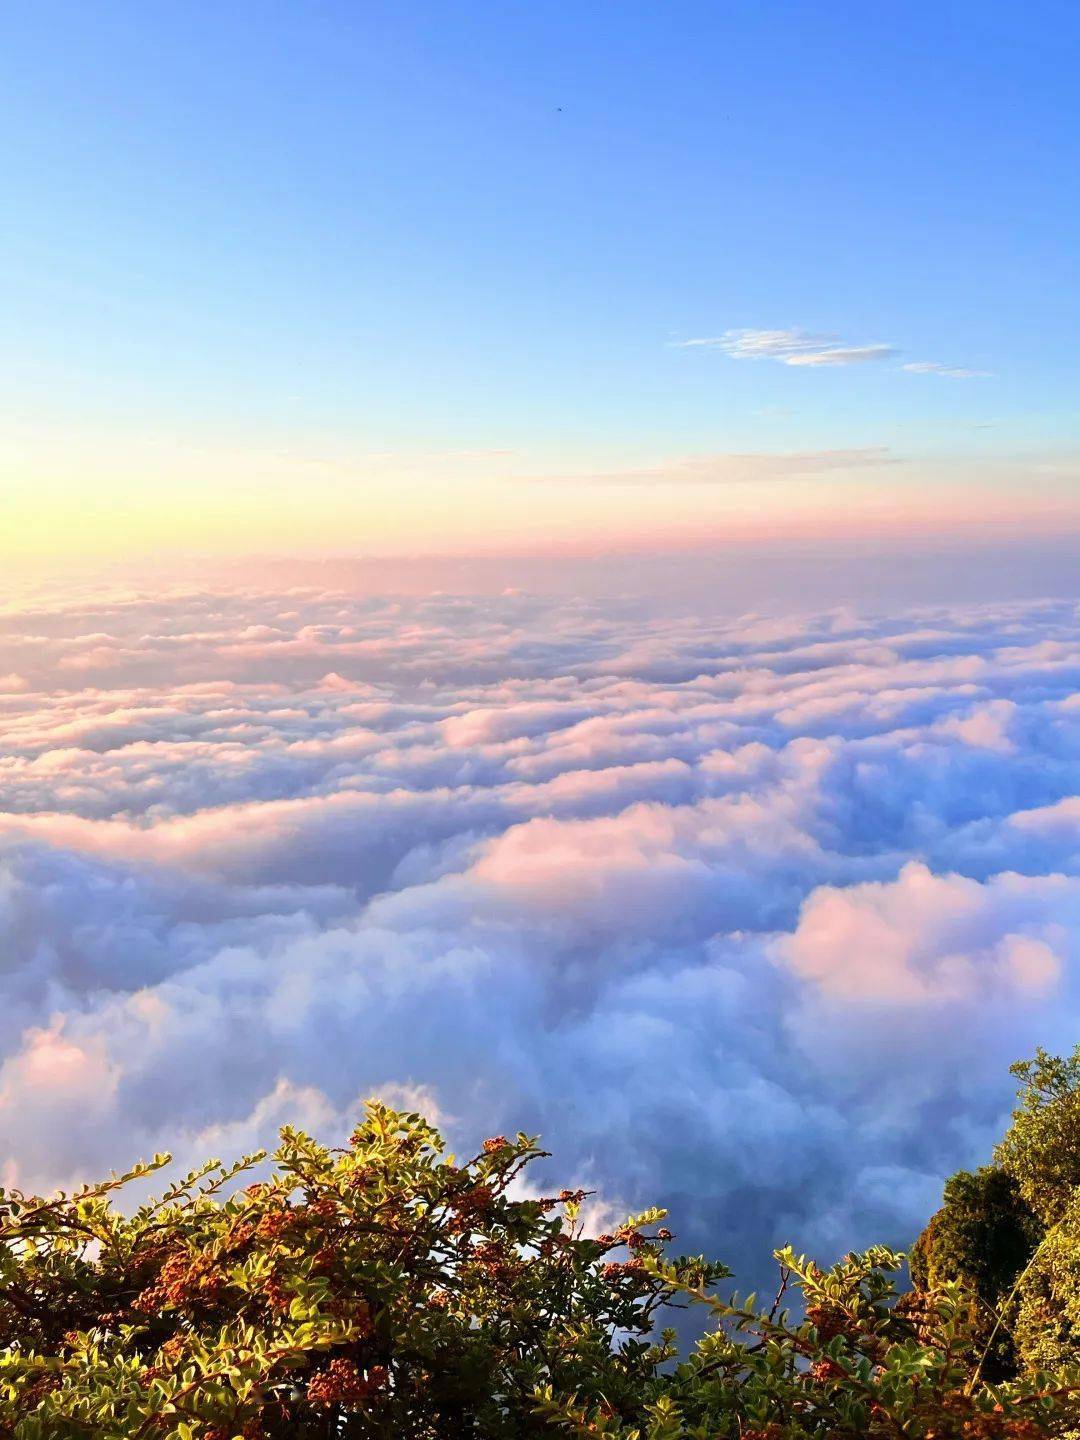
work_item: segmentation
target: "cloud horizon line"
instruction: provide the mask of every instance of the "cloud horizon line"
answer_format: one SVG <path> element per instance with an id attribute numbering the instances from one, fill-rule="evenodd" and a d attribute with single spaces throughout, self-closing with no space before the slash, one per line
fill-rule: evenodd
<path id="1" fill-rule="evenodd" d="M 901 458 L 892 455 L 888 445 L 778 452 L 722 452 L 698 456 L 683 456 L 651 466 L 636 467 L 614 471 L 580 472 L 539 477 L 527 476 L 521 478 L 561 483 L 646 485 L 655 483 L 722 484 L 749 483 L 760 480 L 779 481 L 843 470 L 899 464 Z"/>

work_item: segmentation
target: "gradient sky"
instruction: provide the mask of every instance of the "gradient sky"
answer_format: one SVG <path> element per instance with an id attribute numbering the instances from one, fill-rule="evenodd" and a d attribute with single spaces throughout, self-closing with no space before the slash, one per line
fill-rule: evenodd
<path id="1" fill-rule="evenodd" d="M 160 550 L 393 553 L 692 543 L 715 535 L 1080 530 L 1076 365 L 1080 11 L 1072 3 L 726 3 L 392 3 L 382 0 L 166 5 L 14 2 L 0 16 L 4 190 L 0 559 L 94 556 Z"/>

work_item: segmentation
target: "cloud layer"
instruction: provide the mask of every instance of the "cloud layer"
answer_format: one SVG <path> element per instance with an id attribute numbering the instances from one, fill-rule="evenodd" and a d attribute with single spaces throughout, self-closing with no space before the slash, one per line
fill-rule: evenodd
<path id="1" fill-rule="evenodd" d="M 436 1108 L 462 1139 L 516 1126 L 543 1131 L 563 1174 L 601 1182 L 611 1204 L 668 1203 L 687 1243 L 710 1246 L 753 1279 L 755 1258 L 786 1238 L 825 1253 L 875 1238 L 908 1241 L 954 1167 L 983 1159 L 1009 1108 L 1008 1062 L 1037 1045 L 1071 1046 L 1080 1016 L 1080 614 L 1067 603 L 738 620 L 644 617 L 633 606 L 521 595 L 385 599 L 306 589 L 195 591 L 11 604 L 0 612 L 0 887 L 0 1118 L 8 1180 L 47 1186 L 171 1145 L 186 1155 L 256 1144 L 287 1118 L 334 1131 L 372 1089 Z"/>

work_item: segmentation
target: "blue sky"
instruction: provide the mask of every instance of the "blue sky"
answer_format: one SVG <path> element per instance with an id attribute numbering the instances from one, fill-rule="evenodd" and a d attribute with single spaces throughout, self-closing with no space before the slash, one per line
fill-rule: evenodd
<path id="1" fill-rule="evenodd" d="M 182 1164 L 254 1147 L 287 1120 L 334 1138 L 366 1092 L 452 1117 L 456 1145 L 524 1124 L 619 1211 L 671 1202 L 674 1229 L 755 1279 L 754 1260 L 788 1239 L 823 1259 L 872 1240 L 909 1244 L 956 1167 L 983 1164 L 1010 1107 L 1009 1060 L 1074 1043 L 1080 1009 L 1079 785 L 1080 418 L 1076 402 L 1080 7 L 1062 2 L 618 0 L 216 0 L 11 0 L 0 8 L 0 144 L 5 161 L 0 293 L 0 1117 L 6 1169 L 33 1189 L 66 1185 L 180 1141 Z"/>
<path id="2" fill-rule="evenodd" d="M 154 473 L 137 446 L 188 446 L 208 455 L 215 486 L 258 488 L 252 446 L 335 458 L 381 513 L 393 499 L 362 471 L 364 455 L 508 451 L 508 470 L 566 474 L 639 470 L 687 456 L 885 449 L 899 461 L 942 467 L 919 483 L 972 483 L 971 462 L 991 461 L 986 483 L 1022 492 L 1035 474 L 1066 497 L 1075 490 L 1079 111 L 1074 92 L 1080 16 L 1073 5 L 799 3 L 279 4 L 46 4 L 10 4 L 2 21 L 7 210 L 3 267 L 5 414 L 18 440 L 4 477 L 15 488 L 57 484 L 69 498 L 127 470 L 164 489 L 184 487 L 188 458 Z M 803 331 L 844 346 L 888 345 L 895 353 L 870 363 L 798 367 L 679 343 L 738 331 Z M 987 373 L 964 379 L 901 369 L 921 362 Z M 266 483 L 283 493 L 305 482 L 282 472 Z M 250 455 L 232 478 L 227 455 Z"/>

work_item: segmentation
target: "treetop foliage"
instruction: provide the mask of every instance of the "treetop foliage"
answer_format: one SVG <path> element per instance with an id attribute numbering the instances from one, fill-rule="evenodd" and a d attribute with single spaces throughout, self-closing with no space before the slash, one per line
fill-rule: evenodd
<path id="1" fill-rule="evenodd" d="M 1040 1048 L 1033 1060 L 1015 1063 L 1010 1071 L 1021 1080 L 1020 1103 L 1014 1113 L 1011 1127 L 995 1151 L 995 1163 L 1014 1178 L 1023 1199 L 1046 1227 L 1059 1222 L 1073 1203 L 1080 1180 L 1080 1045 L 1070 1057 L 1055 1057 Z"/>

